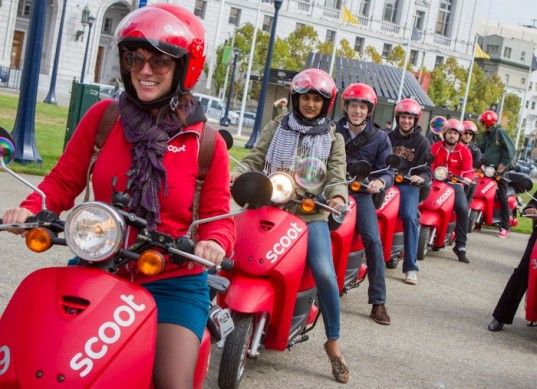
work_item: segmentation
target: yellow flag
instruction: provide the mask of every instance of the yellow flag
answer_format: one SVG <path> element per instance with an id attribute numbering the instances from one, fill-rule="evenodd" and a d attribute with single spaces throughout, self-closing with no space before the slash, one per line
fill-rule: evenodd
<path id="1" fill-rule="evenodd" d="M 487 53 L 483 51 L 479 45 L 479 44 L 476 43 L 475 54 L 475 58 L 482 59 L 490 59 L 490 57 Z"/>
<path id="2" fill-rule="evenodd" d="M 357 16 L 353 15 L 349 8 L 345 5 L 343 5 L 342 14 L 342 19 L 343 23 L 355 25 L 359 25 L 359 21 Z"/>

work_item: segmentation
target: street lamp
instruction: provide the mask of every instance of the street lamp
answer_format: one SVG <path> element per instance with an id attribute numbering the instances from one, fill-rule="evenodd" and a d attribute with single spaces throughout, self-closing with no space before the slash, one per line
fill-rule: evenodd
<path id="1" fill-rule="evenodd" d="M 44 102 L 50 104 L 57 104 L 55 96 L 55 91 L 57 75 L 58 64 L 63 32 L 64 21 L 65 17 L 66 5 L 67 0 L 64 0 L 58 33 L 56 48 L 50 84 L 49 90 Z"/>
<path id="2" fill-rule="evenodd" d="M 264 70 L 260 95 L 256 112 L 256 116 L 252 133 L 248 141 L 245 145 L 245 148 L 253 148 L 262 122 L 263 111 L 266 98 L 266 91 L 268 86 L 269 76 L 271 66 L 273 49 L 275 39 L 277 22 L 279 10 L 281 7 L 283 0 L 274 0 L 274 5 L 275 11 L 271 29 L 270 37 Z"/>
<path id="3" fill-rule="evenodd" d="M 91 33 L 91 29 L 95 21 L 95 17 L 91 15 L 89 8 L 86 5 L 82 12 L 81 24 L 83 25 L 84 29 L 87 24 L 89 27 L 86 45 L 85 52 L 83 60 L 83 65 L 80 79 L 80 83 L 84 83 L 84 78 L 85 74 L 87 57 L 88 53 L 90 37 Z"/>
<path id="4" fill-rule="evenodd" d="M 231 122 L 229 118 L 228 118 L 231 101 L 233 94 L 235 75 L 236 68 L 237 62 L 240 52 L 239 48 L 234 48 L 233 52 L 234 56 L 232 65 L 231 80 L 226 105 L 224 116 L 220 120 L 220 125 L 225 126 L 225 127 L 229 126 Z"/>

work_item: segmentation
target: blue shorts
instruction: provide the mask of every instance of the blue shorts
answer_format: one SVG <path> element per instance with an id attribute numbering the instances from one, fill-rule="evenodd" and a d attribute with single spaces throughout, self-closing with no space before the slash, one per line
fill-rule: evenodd
<path id="1" fill-rule="evenodd" d="M 165 279 L 159 280 L 142 285 L 152 294 L 157 306 L 157 319 L 159 323 L 164 323 L 175 324 L 190 330 L 201 340 L 207 324 L 210 303 L 209 298 L 209 289 L 207 283 L 207 272 L 196 275 Z"/>

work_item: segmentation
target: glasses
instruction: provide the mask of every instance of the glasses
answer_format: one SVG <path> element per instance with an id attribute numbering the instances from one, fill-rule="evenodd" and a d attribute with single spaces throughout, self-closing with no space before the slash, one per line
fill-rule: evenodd
<path id="1" fill-rule="evenodd" d="M 148 63 L 153 73 L 160 75 L 164 75 L 170 71 L 174 62 L 173 60 L 167 57 L 163 56 L 159 56 L 155 55 L 148 58 L 143 57 L 142 55 L 135 52 L 124 52 L 124 60 L 125 68 L 129 71 L 140 72 L 144 67 L 146 63 Z"/>

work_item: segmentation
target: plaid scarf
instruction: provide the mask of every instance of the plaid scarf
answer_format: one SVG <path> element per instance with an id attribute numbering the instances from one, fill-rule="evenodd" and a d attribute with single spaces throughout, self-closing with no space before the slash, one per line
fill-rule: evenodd
<path id="1" fill-rule="evenodd" d="M 159 195 L 160 189 L 164 187 L 164 194 L 167 195 L 166 171 L 163 162 L 163 157 L 167 149 L 167 143 L 169 139 L 180 132 L 182 127 L 177 117 L 168 104 L 159 110 L 157 117 L 153 117 L 150 111 L 140 110 L 124 91 L 119 98 L 120 119 L 122 123 L 127 141 L 133 145 L 131 152 L 132 158 L 132 164 L 128 174 L 129 179 L 128 192 L 131 197 L 129 208 L 139 216 L 146 219 L 150 230 L 154 230 L 160 221 L 160 208 Z M 176 110 L 184 110 L 190 114 L 195 110 L 195 104 L 187 107 L 178 106 Z"/>
<path id="2" fill-rule="evenodd" d="M 330 123 L 326 117 L 314 120 L 310 125 L 298 120 L 293 112 L 291 113 L 283 117 L 275 133 L 268 150 L 265 160 L 265 173 L 269 174 L 281 170 L 294 172 L 298 156 L 303 158 L 308 157 L 315 157 L 321 159 L 326 165 L 331 149 L 331 138 L 329 133 Z"/>

